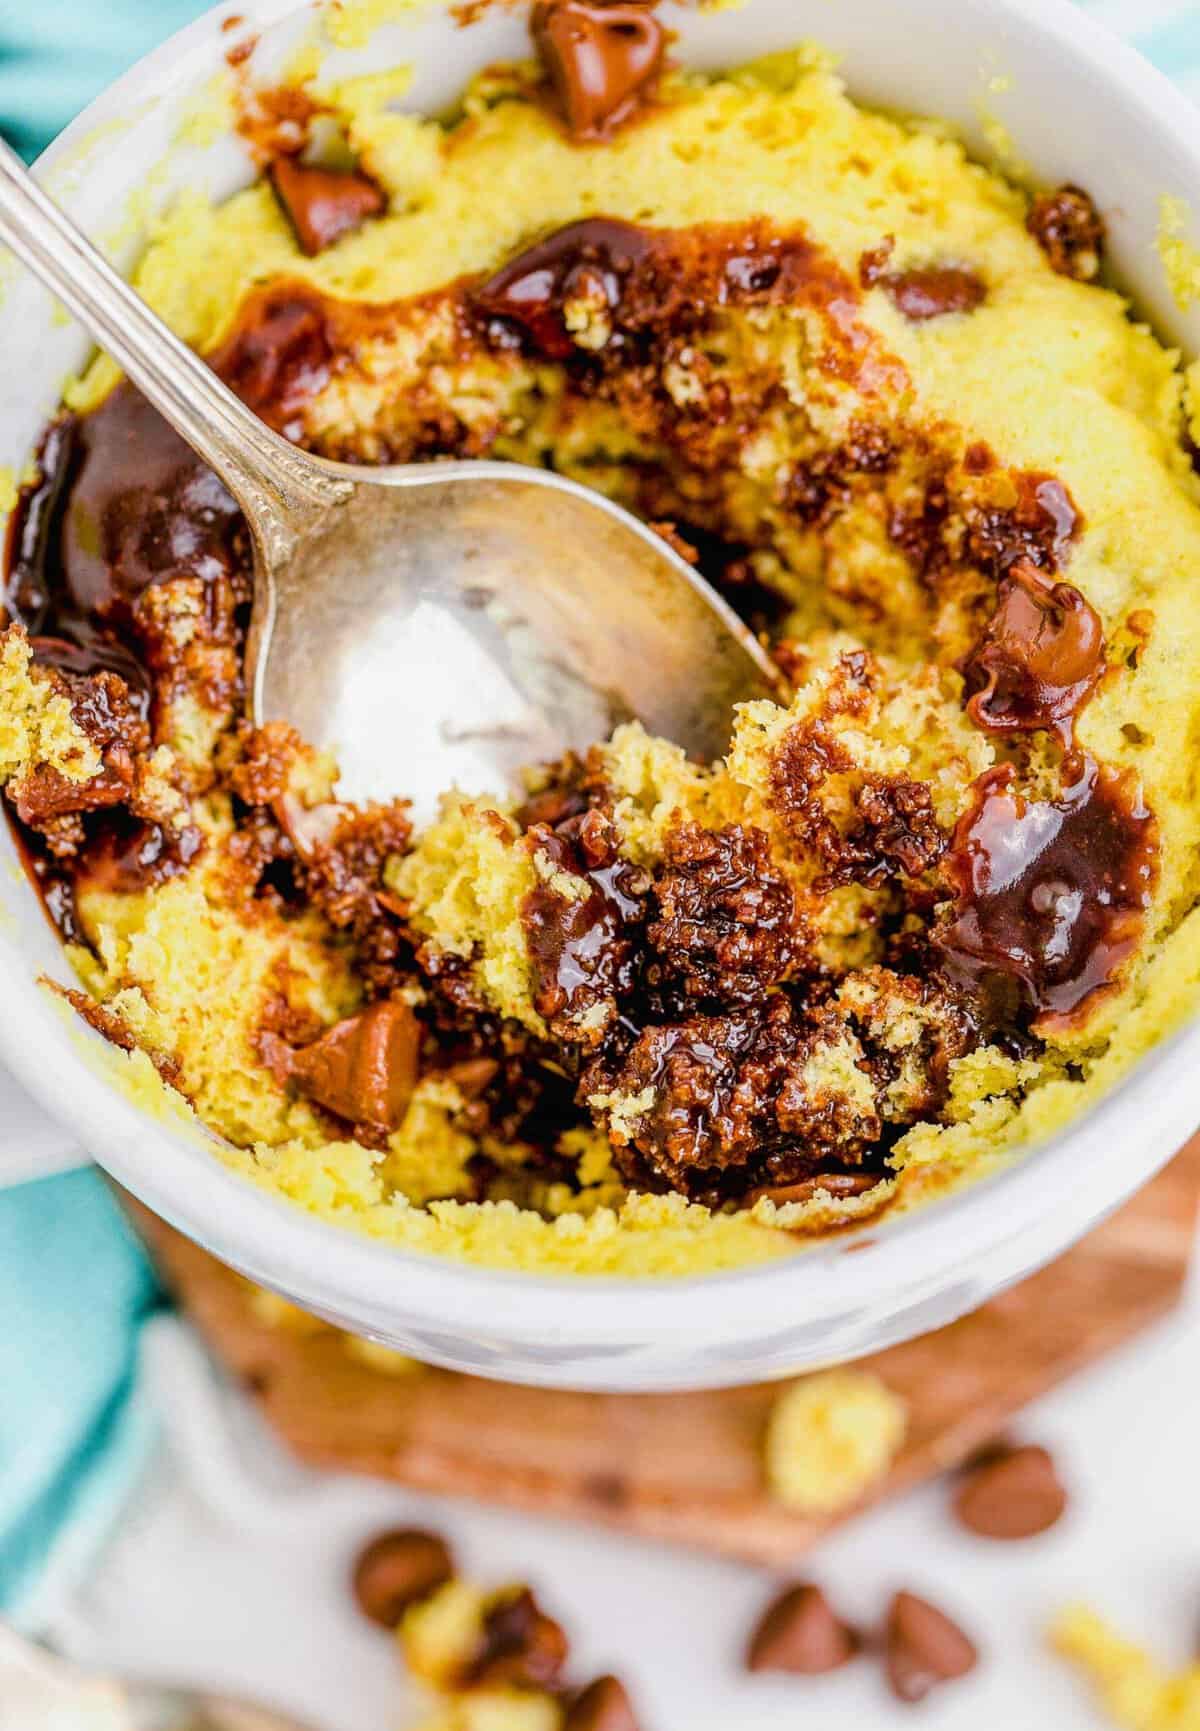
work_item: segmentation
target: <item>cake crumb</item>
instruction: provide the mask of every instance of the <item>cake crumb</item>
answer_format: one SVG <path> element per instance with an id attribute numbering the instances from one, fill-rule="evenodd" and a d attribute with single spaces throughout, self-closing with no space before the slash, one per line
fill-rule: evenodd
<path id="1" fill-rule="evenodd" d="M 27 635 L 17 626 L 0 631 L 0 785 L 26 776 L 37 767 L 48 768 L 70 782 L 85 783 L 100 770 L 99 752 L 75 720 L 68 695 L 33 664 Z"/>
<path id="2" fill-rule="evenodd" d="M 906 1404 L 872 1373 L 848 1368 L 820 1373 L 795 1383 L 778 1397 L 769 1416 L 765 1447 L 766 1476 L 772 1498 L 790 1510 L 811 1516 L 831 1515 L 855 1504 L 887 1471 L 904 1438 L 907 1422 Z"/>
<path id="3" fill-rule="evenodd" d="M 1158 231 L 1155 244 L 1164 269 L 1169 289 L 1177 305 L 1186 311 L 1200 295 L 1200 249 L 1185 235 L 1191 219 L 1190 209 L 1185 200 L 1165 194 L 1160 201 Z"/>
<path id="4" fill-rule="evenodd" d="M 1098 1701 L 1113 1723 L 1130 1731 L 1200 1731 L 1200 1660 L 1175 1673 L 1165 1669 L 1153 1655 L 1119 1633 L 1100 1613 L 1079 1603 L 1064 1610 L 1051 1626 L 1050 1637 L 1054 1650 L 1077 1667 L 1091 1683 Z"/>

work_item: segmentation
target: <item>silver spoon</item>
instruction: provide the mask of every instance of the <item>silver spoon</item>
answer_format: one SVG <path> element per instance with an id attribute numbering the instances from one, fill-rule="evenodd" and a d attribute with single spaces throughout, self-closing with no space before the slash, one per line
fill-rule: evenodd
<path id="1" fill-rule="evenodd" d="M 95 1675 L 0 1626 L 0 1731 L 128 1731 L 313 1731 L 295 1720 L 250 1703 L 203 1691 L 184 1690 L 124 1679 L 117 1680 Z"/>
<path id="2" fill-rule="evenodd" d="M 471 793 L 504 791 L 520 767 L 585 748 L 634 717 L 704 761 L 725 751 L 734 703 L 778 692 L 778 677 L 768 656 L 727 605 L 653 532 L 596 493 L 547 471 L 496 462 L 459 462 L 366 469 L 311 458 L 265 427 L 151 311 L 42 191 L 12 152 L 0 145 L 0 241 L 4 241 L 77 318 L 222 480 L 248 517 L 254 545 L 255 585 L 247 670 L 250 713 L 255 721 L 286 719 L 313 745 L 333 749 L 341 767 L 340 796 L 354 800 L 409 795 L 418 819 L 432 815 L 439 794 L 454 784 Z"/>

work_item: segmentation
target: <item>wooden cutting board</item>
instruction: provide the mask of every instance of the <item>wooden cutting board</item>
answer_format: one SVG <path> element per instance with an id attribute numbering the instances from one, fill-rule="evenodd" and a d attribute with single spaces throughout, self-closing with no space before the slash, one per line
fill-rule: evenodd
<path id="1" fill-rule="evenodd" d="M 270 1324 L 244 1280 L 132 1203 L 133 1217 L 168 1282 L 227 1370 L 251 1391 L 280 1437 L 307 1463 L 388 1478 L 415 1488 L 596 1522 L 649 1538 L 688 1544 L 766 1565 L 786 1566 L 848 1513 L 820 1522 L 786 1511 L 769 1498 L 762 1476 L 761 1436 L 779 1384 L 686 1395 L 634 1396 L 573 1394 L 508 1386 L 431 1369 L 406 1378 L 382 1372 L 348 1351 L 343 1337 L 322 1325 L 309 1332 Z M 1008 1427 L 1028 1401 L 1136 1335 L 1175 1306 L 1186 1274 L 1200 1196 L 1199 1137 L 1141 1194 L 1054 1264 L 953 1325 L 863 1361 L 909 1404 L 908 1437 L 872 1502 L 959 1464 Z"/>

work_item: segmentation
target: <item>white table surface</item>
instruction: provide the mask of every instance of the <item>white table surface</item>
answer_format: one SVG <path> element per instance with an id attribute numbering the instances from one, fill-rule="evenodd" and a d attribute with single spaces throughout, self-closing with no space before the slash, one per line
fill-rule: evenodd
<path id="1" fill-rule="evenodd" d="M 451 1536 L 466 1570 L 493 1584 L 527 1578 L 572 1635 L 576 1675 L 617 1669 L 636 1691 L 646 1731 L 788 1731 L 808 1723 L 829 1731 L 881 1731 L 904 1724 L 913 1712 L 892 1702 L 869 1659 L 822 1680 L 748 1679 L 739 1669 L 746 1633 L 775 1584 L 761 1571 L 600 1534 L 582 1527 L 509 1515 L 349 1478 L 309 1474 L 286 1461 L 243 1397 L 219 1384 L 191 1335 L 174 1319 L 161 1320 L 147 1342 L 146 1385 L 166 1418 L 167 1434 L 157 1460 L 98 1569 L 58 1619 L 58 1637 L 80 1658 L 171 1679 L 223 1684 L 302 1714 L 320 1731 L 401 1731 L 420 1714 L 390 1642 L 360 1619 L 346 1590 L 347 1569 L 359 1543 L 385 1524 L 420 1522 Z M 932 1486 L 861 1520 L 798 1565 L 853 1619 L 877 1619 L 891 1590 L 906 1584 L 947 1608 L 976 1636 L 985 1660 L 971 1680 L 941 1690 L 918 1711 L 923 1727 L 999 1731 L 1077 1731 L 1102 1723 L 1073 1677 L 1045 1652 L 1041 1631 L 1056 1607 L 1084 1595 L 1175 1662 L 1191 1657 L 1200 1623 L 1200 1290 L 1194 1281 L 1182 1312 L 1100 1366 L 1029 1409 L 1020 1434 L 1051 1447 L 1074 1494 L 1068 1517 L 1040 1540 L 1007 1546 L 970 1537 L 949 1519 L 945 1486 Z"/>

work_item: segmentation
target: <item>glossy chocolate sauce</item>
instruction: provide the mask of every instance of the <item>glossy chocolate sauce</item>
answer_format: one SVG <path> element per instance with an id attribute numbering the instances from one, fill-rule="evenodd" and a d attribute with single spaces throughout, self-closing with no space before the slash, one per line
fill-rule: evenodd
<path id="1" fill-rule="evenodd" d="M 533 975 L 535 1008 L 549 1022 L 562 1015 L 575 1017 L 594 1006 L 629 993 L 636 977 L 636 937 L 644 918 L 644 878 L 635 866 L 618 856 L 614 828 L 596 811 L 562 823 L 556 831 L 540 824 L 530 832 L 536 849 L 556 868 L 575 875 L 588 887 L 585 895 L 566 897 L 544 880 L 526 897 L 522 912 Z"/>
<path id="2" fill-rule="evenodd" d="M 828 255 L 799 230 L 778 231 L 765 222 L 707 226 L 688 230 L 653 229 L 606 217 L 592 217 L 567 226 L 522 252 L 489 279 L 469 290 L 467 298 L 488 339 L 497 346 L 520 344 L 553 359 L 587 360 L 586 348 L 576 342 L 567 315 L 584 313 L 604 326 L 604 355 L 621 358 L 640 340 L 699 329 L 717 308 L 790 305 L 820 308 L 830 320 L 831 367 L 869 387 L 868 369 L 881 379 L 899 364 L 886 355 L 856 317 L 860 297 L 853 282 Z"/>
<path id="3" fill-rule="evenodd" d="M 992 733 L 1018 733 L 1041 729 L 1057 731 L 1066 746 L 1071 740 L 1075 716 L 1097 686 L 1106 662 L 1101 620 L 1077 588 L 1067 582 L 1052 580 L 1027 560 L 1014 563 L 999 583 L 997 608 L 963 669 L 969 691 L 968 712 L 976 723 Z"/>
<path id="4" fill-rule="evenodd" d="M 1157 826 L 1134 781 L 1080 753 L 1069 762 L 1076 778 L 1057 800 L 1030 800 L 1013 791 L 1014 772 L 1009 765 L 989 771 L 977 782 L 973 802 L 957 826 L 945 867 L 958 892 L 957 913 L 937 938 L 953 974 L 978 986 L 997 974 L 1015 980 L 1040 1032 L 1068 1026 L 1091 994 L 1111 988 L 1138 940 L 1157 874 Z"/>
<path id="5" fill-rule="evenodd" d="M 222 485 L 132 386 L 124 382 L 89 416 L 65 415 L 48 430 L 39 453 L 40 480 L 23 492 L 11 524 L 5 601 L 9 614 L 29 632 L 35 661 L 81 676 L 108 671 L 123 678 L 145 714 L 149 711 L 153 677 L 135 621 L 136 602 L 154 584 L 184 575 L 207 585 L 230 575 L 238 563 L 239 509 Z"/>

